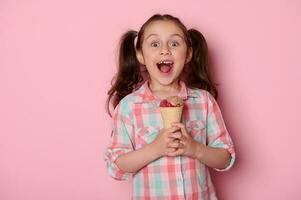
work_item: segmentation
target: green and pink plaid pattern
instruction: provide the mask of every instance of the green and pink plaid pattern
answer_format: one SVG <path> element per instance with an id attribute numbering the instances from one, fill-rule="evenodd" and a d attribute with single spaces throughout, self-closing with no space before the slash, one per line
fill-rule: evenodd
<path id="1" fill-rule="evenodd" d="M 126 180 L 133 175 L 133 192 L 132 199 L 139 200 L 180 200 L 184 199 L 199 200 L 212 200 L 217 199 L 215 191 L 210 176 L 208 167 L 199 161 L 185 156 L 169 157 L 162 157 L 152 162 L 134 174 L 125 173 L 118 168 L 114 162 L 119 155 L 138 149 L 151 142 L 155 139 L 158 133 L 163 127 L 162 119 L 160 114 L 159 107 L 160 100 L 153 95 L 148 86 L 147 80 L 138 90 L 122 99 L 120 103 L 114 111 L 113 118 L 113 128 L 110 143 L 105 153 L 105 159 L 109 174 L 114 178 L 120 180 Z M 226 148 L 231 155 L 231 160 L 227 168 L 222 170 L 227 170 L 232 167 L 235 159 L 235 154 L 232 141 L 226 128 L 218 105 L 213 97 L 205 90 L 187 88 L 184 82 L 181 82 L 181 89 L 179 96 L 183 98 L 184 102 L 184 108 L 181 122 L 185 124 L 188 133 L 197 141 L 212 147 Z"/>

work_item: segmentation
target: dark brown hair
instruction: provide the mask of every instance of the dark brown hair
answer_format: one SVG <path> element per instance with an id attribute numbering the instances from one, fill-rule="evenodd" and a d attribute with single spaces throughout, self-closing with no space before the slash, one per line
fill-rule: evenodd
<path id="1" fill-rule="evenodd" d="M 146 21 L 142 26 L 139 32 L 131 30 L 126 32 L 122 37 L 120 41 L 118 71 L 112 80 L 112 86 L 108 92 L 107 107 L 108 112 L 110 115 L 110 104 L 115 108 L 122 98 L 136 90 L 137 88 L 144 80 L 141 74 L 140 68 L 140 64 L 136 57 L 136 50 L 141 50 L 145 28 L 152 22 L 162 20 L 174 22 L 183 31 L 188 49 L 192 47 L 193 51 L 192 59 L 185 68 L 186 74 L 184 78 L 187 87 L 192 88 L 198 88 L 206 90 L 212 94 L 217 100 L 218 93 L 215 82 L 213 83 L 208 70 L 208 49 L 206 41 L 203 35 L 198 31 L 194 29 L 187 29 L 183 23 L 177 18 L 167 14 L 163 15 L 155 14 Z M 138 35 L 137 41 L 135 47 L 135 39 Z"/>

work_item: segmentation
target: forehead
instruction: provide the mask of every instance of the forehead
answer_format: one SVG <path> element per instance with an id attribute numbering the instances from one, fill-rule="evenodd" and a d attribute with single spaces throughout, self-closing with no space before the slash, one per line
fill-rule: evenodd
<path id="1" fill-rule="evenodd" d="M 160 37 L 167 37 L 173 35 L 179 35 L 183 37 L 183 38 L 185 37 L 183 32 L 181 28 L 174 22 L 170 20 L 160 20 L 152 22 L 151 23 L 147 25 L 144 31 L 144 38 L 146 38 L 151 35 L 157 35 Z"/>

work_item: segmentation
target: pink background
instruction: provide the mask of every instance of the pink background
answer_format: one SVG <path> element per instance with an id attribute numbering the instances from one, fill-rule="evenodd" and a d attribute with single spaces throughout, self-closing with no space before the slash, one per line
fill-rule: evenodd
<path id="1" fill-rule="evenodd" d="M 229 172 L 213 174 L 219 196 L 224 200 L 291 199 L 300 199 L 301 162 L 300 157 L 300 109 L 301 62 L 300 57 L 301 47 L 301 3 L 297 0 L 285 0 L 221 1 L 137 1 L 110 1 L 106 3 L 94 0 L 87 1 L 59 0 L 46 1 L 30 0 L 26 1 L 2 0 L 0 4 L 0 200 L 77 200 L 130 199 L 131 183 L 114 181 L 107 174 L 102 154 L 110 136 L 110 118 L 105 112 L 104 106 L 111 79 L 116 69 L 116 49 L 120 35 L 129 28 L 138 29 L 146 19 L 156 12 L 173 14 L 181 18 L 186 25 L 200 29 L 207 39 L 210 49 L 212 66 L 215 78 L 219 84 L 220 96 L 219 101 L 226 123 L 235 143 L 238 158 L 236 164 Z"/>

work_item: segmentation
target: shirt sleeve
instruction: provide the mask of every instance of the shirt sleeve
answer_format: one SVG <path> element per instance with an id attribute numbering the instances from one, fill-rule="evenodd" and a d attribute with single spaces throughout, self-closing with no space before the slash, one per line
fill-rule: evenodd
<path id="1" fill-rule="evenodd" d="M 124 154 L 134 150 L 134 144 L 132 139 L 133 131 L 133 126 L 131 122 L 130 117 L 123 114 L 124 110 L 121 109 L 123 109 L 119 104 L 115 109 L 112 118 L 113 119 L 112 126 L 112 132 L 108 148 L 106 150 L 104 155 L 104 159 L 106 162 L 108 172 L 110 176 L 117 180 L 126 180 L 130 179 L 128 178 L 133 174 L 124 172 L 117 166 L 115 162 L 118 157 Z"/>
<path id="2" fill-rule="evenodd" d="M 207 124 L 207 140 L 208 146 L 218 148 L 223 148 L 227 150 L 230 153 L 231 157 L 229 161 L 229 163 L 227 167 L 223 169 L 219 169 L 215 168 L 215 170 L 220 171 L 225 171 L 230 169 L 233 165 L 236 157 L 234 148 L 232 140 L 226 128 L 222 115 L 221 111 L 216 101 L 213 96 L 209 93 L 208 94 L 208 103 Z"/>

